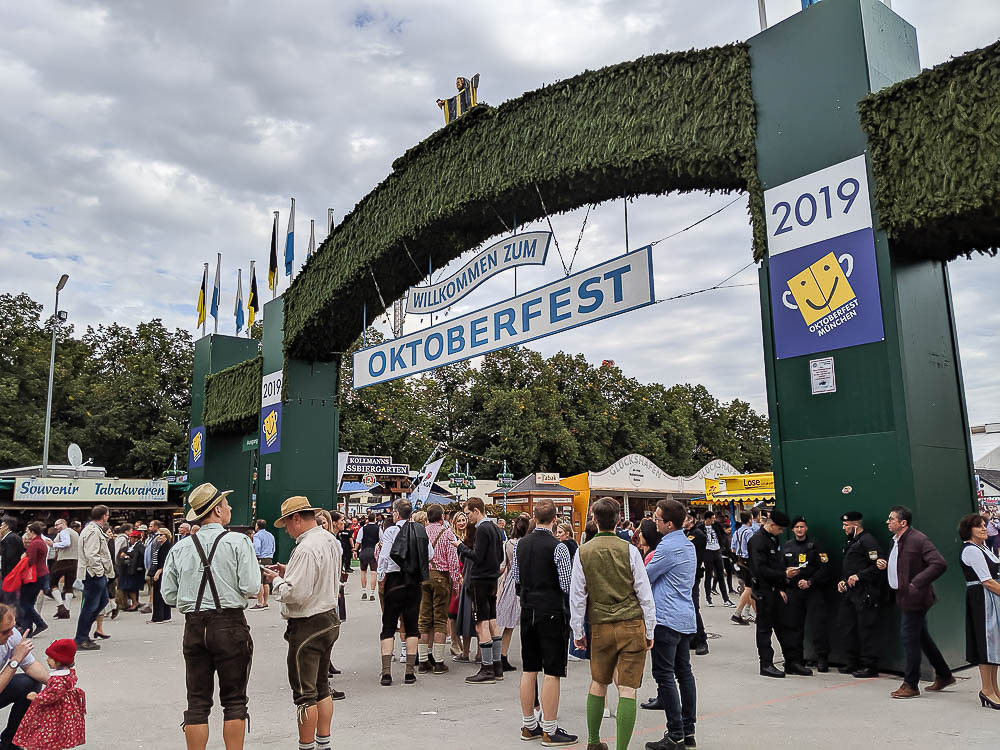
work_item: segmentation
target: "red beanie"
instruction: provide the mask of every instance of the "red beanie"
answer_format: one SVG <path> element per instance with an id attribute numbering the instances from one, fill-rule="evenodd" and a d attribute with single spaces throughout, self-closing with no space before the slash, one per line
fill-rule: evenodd
<path id="1" fill-rule="evenodd" d="M 74 663 L 77 650 L 77 645 L 73 639 L 59 639 L 52 642 L 44 653 L 58 663 L 64 665 L 68 666 Z"/>

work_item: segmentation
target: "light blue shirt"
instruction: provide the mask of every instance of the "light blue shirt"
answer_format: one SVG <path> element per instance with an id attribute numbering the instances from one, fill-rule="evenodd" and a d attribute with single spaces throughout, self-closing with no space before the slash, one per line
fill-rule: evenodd
<path id="1" fill-rule="evenodd" d="M 256 530 L 253 537 L 253 546 L 255 554 L 258 559 L 267 558 L 273 559 L 275 555 L 275 540 L 273 535 L 265 529 Z"/>
<path id="2" fill-rule="evenodd" d="M 694 634 L 697 629 L 696 618 L 692 595 L 696 574 L 697 560 L 695 548 L 682 530 L 676 530 L 664 535 L 646 569 L 652 588 L 657 623 L 683 634 Z"/>

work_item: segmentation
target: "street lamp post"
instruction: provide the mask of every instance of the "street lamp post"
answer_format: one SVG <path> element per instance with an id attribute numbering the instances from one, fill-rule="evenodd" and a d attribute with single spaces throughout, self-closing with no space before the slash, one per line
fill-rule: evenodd
<path id="1" fill-rule="evenodd" d="M 41 473 L 43 477 L 48 475 L 48 461 L 51 419 L 54 372 L 54 362 L 57 332 L 62 322 L 66 320 L 66 314 L 59 311 L 59 293 L 65 286 L 69 278 L 68 274 L 63 274 L 57 283 L 56 290 L 50 358 L 44 437 L 42 465 Z"/>

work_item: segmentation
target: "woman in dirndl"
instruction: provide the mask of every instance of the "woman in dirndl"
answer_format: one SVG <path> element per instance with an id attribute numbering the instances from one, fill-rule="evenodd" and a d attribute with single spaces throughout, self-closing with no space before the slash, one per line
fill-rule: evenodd
<path id="1" fill-rule="evenodd" d="M 987 548 L 987 521 L 981 514 L 969 514 L 962 518 L 959 525 L 959 537 L 964 542 L 961 555 L 961 566 L 966 579 L 966 649 L 968 662 L 979 666 L 981 681 L 981 689 L 978 696 L 982 706 L 1000 710 L 1000 690 L 997 683 L 998 666 L 1000 662 L 1000 577 L 1000 560 Z"/>
<path id="2" fill-rule="evenodd" d="M 511 525 L 511 537 L 504 543 L 504 559 L 501 565 L 501 581 L 497 604 L 497 623 L 502 632 L 501 661 L 504 672 L 517 670 L 508 660 L 508 651 L 514 629 L 520 627 L 521 606 L 512 571 L 513 563 L 518 541 L 527 534 L 531 518 L 526 514 L 521 514 L 514 519 Z"/>

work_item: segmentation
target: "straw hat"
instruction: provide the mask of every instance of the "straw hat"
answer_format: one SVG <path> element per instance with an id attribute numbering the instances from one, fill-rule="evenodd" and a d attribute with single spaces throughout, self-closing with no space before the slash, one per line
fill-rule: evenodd
<path id="1" fill-rule="evenodd" d="M 281 506 L 281 515 L 274 521 L 274 526 L 278 528 L 285 527 L 285 518 L 295 513 L 309 511 L 316 511 L 321 509 L 312 507 L 308 498 L 301 496 L 294 496 L 285 500 Z"/>
<path id="2" fill-rule="evenodd" d="M 188 501 L 190 509 L 184 520 L 190 522 L 197 521 L 210 512 L 223 499 L 230 494 L 233 490 L 220 491 L 212 483 L 203 483 L 190 492 L 188 496 Z"/>

